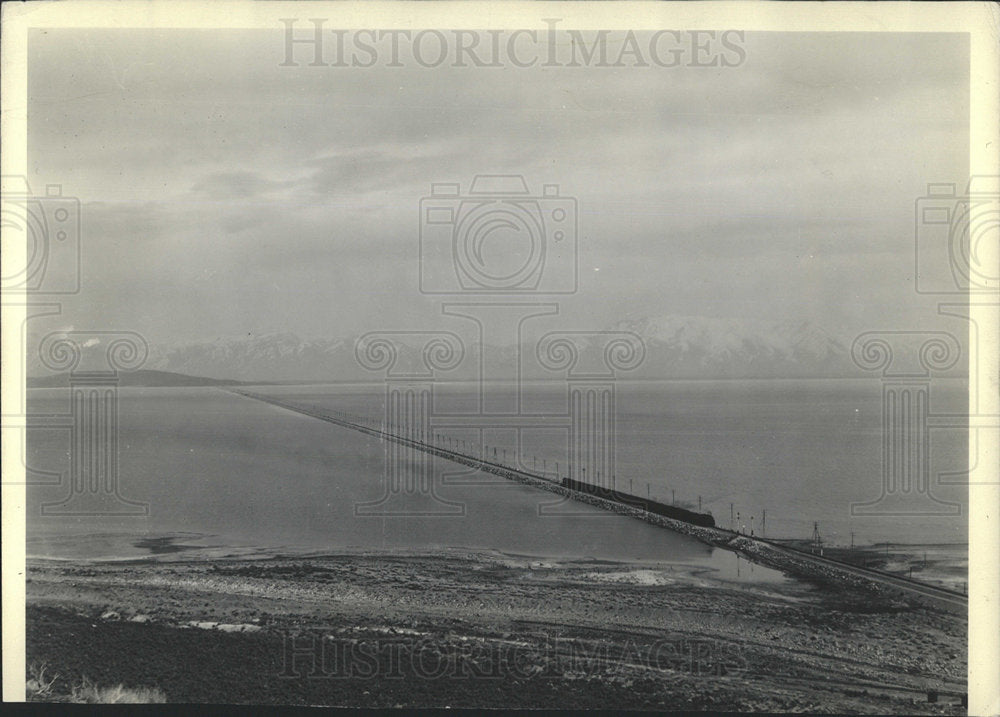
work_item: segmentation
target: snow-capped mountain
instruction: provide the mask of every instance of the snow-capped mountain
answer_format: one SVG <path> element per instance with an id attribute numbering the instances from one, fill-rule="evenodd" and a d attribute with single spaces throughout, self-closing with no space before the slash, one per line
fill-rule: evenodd
<path id="1" fill-rule="evenodd" d="M 859 371 L 850 360 L 849 347 L 811 323 L 768 323 L 686 316 L 667 315 L 621 320 L 603 331 L 628 331 L 640 337 L 645 345 L 645 360 L 633 370 L 621 374 L 621 378 L 738 378 L 859 376 Z M 247 381 L 378 381 L 386 376 L 381 369 L 370 370 L 360 363 L 354 347 L 358 337 L 303 339 L 290 332 L 220 338 L 171 346 L 151 344 L 149 355 L 142 368 L 216 379 Z M 460 361 L 444 373 L 439 372 L 441 378 L 467 380 L 475 379 L 482 352 L 487 354 L 493 365 L 516 366 L 519 353 L 516 346 L 477 346 L 468 342 L 461 348 Z M 524 344 L 520 349 L 523 378 L 559 378 L 563 374 L 545 369 L 538 364 L 534 345 Z M 424 366 L 419 343 L 399 346 L 397 370 Z M 42 376 L 50 373 L 29 355 L 29 375 Z M 601 352 L 597 345 L 589 348 Z"/>
<path id="2" fill-rule="evenodd" d="M 169 347 L 158 345 L 150 346 L 150 356 L 146 363 L 147 368 L 201 376 L 249 381 L 350 380 L 343 373 L 343 367 L 349 362 L 353 364 L 353 342 L 346 342 L 342 339 L 319 339 L 303 340 L 291 332 L 241 337 L 220 338 L 210 342 L 193 343 Z"/>
<path id="3" fill-rule="evenodd" d="M 845 344 L 809 322 L 787 323 L 670 315 L 623 320 L 616 323 L 609 330 L 630 331 L 641 337 L 646 345 L 646 361 L 637 371 L 644 376 L 670 378 L 789 377 L 823 377 L 849 375 L 856 372 Z"/>

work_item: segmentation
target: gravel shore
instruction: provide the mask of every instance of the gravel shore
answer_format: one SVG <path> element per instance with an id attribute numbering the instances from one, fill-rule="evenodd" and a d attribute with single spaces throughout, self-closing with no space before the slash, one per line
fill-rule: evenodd
<path id="1" fill-rule="evenodd" d="M 160 688 L 171 702 L 322 704 L 367 707 L 521 707 L 928 714 L 963 714 L 959 696 L 965 692 L 967 621 L 961 616 L 878 594 L 793 581 L 760 584 L 727 582 L 702 568 L 683 564 L 634 565 L 588 560 L 542 560 L 493 553 L 451 552 L 441 555 L 357 553 L 321 556 L 147 560 L 81 563 L 29 561 L 27 636 L 28 662 L 58 676 L 48 699 L 59 699 L 84 677 L 97 683 Z"/>

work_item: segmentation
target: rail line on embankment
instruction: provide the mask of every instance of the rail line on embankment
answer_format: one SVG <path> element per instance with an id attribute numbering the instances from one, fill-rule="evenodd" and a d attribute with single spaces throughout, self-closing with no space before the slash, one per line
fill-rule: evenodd
<path id="1" fill-rule="evenodd" d="M 634 506 L 608 500 L 599 496 L 565 487 L 558 480 L 396 434 L 374 425 L 374 421 L 338 411 L 332 412 L 287 402 L 277 398 L 235 388 L 224 388 L 222 390 L 382 439 L 391 441 L 470 467 L 606 510 L 631 517 L 693 537 L 710 545 L 739 553 L 749 560 L 806 579 L 823 579 L 861 587 L 876 588 L 878 592 L 898 591 L 902 596 L 919 597 L 952 612 L 966 613 L 968 607 L 967 596 L 955 591 L 869 568 L 865 568 L 793 548 L 762 538 L 750 537 L 724 528 L 700 526 L 648 512 Z"/>

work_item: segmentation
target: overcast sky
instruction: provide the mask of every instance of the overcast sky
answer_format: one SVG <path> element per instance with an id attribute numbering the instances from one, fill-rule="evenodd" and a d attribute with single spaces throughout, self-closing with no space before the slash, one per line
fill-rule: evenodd
<path id="1" fill-rule="evenodd" d="M 36 190 L 54 182 L 83 201 L 84 290 L 52 325 L 136 330 L 159 344 L 280 331 L 333 338 L 368 330 L 444 325 L 438 303 L 418 293 L 418 206 L 433 182 L 468 182 L 478 173 L 523 173 L 534 191 L 551 182 L 579 201 L 580 292 L 560 300 L 567 322 L 601 329 L 621 318 L 673 314 L 811 322 L 846 340 L 865 329 L 934 327 L 934 305 L 913 292 L 913 206 L 929 182 L 962 182 L 968 175 L 968 43 L 957 35 L 747 34 L 741 66 L 710 68 L 390 68 L 282 67 L 284 32 L 35 31 L 31 36 L 29 74 L 29 179 Z"/>

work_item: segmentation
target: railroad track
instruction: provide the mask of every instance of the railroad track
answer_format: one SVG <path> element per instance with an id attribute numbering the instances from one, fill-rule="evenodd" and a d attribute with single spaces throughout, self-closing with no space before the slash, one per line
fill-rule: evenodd
<path id="1" fill-rule="evenodd" d="M 919 582 L 903 577 L 884 572 L 852 565 L 845 562 L 810 553 L 762 539 L 755 539 L 766 544 L 772 549 L 794 558 L 802 559 L 821 564 L 886 585 L 890 585 L 899 589 L 918 594 L 967 610 L 968 606 L 968 597 L 950 589 Z"/>
<path id="2" fill-rule="evenodd" d="M 717 537 L 711 542 L 714 546 L 737 552 L 751 560 L 768 566 L 767 557 L 755 555 L 731 543 L 738 538 L 762 545 L 789 558 L 828 568 L 868 580 L 882 586 L 891 586 L 903 592 L 929 599 L 954 611 L 968 612 L 968 596 L 942 587 L 935 586 L 869 568 L 863 568 L 844 562 L 796 549 L 762 538 L 752 538 L 730 530 L 697 526 Z M 558 488 L 560 484 L 554 479 L 419 441 L 348 419 L 348 414 L 338 412 L 334 415 L 320 409 L 298 405 L 275 398 L 239 389 L 225 387 L 225 391 L 273 405 L 343 427 L 414 448 L 460 464 L 524 482 L 534 482 L 537 487 L 547 490 Z"/>

